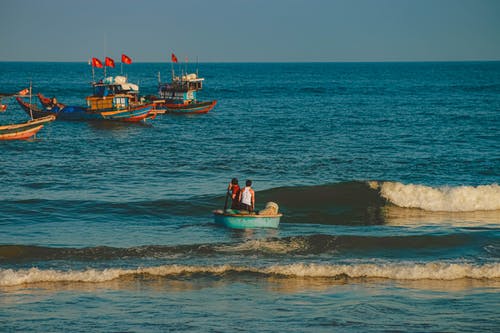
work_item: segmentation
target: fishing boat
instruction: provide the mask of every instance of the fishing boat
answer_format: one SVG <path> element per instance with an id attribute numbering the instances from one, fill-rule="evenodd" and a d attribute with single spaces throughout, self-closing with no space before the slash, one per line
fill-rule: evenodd
<path id="1" fill-rule="evenodd" d="M 155 101 L 155 106 L 156 112 L 160 114 L 164 113 L 184 115 L 193 114 L 202 114 L 207 113 L 213 109 L 217 102 L 216 100 L 208 101 L 197 101 L 197 92 L 202 89 L 204 78 L 199 78 L 196 73 L 189 74 L 178 76 L 172 75 L 172 81 L 169 83 L 162 83 L 159 79 L 159 90 L 158 88 L 159 99 Z"/>
<path id="2" fill-rule="evenodd" d="M 250 213 L 246 211 L 235 210 L 233 209 L 219 210 L 213 211 L 215 223 L 222 225 L 229 228 L 236 229 L 270 228 L 278 228 L 282 214 L 278 213 L 278 206 L 272 202 L 266 204 L 266 208 L 256 213 Z"/>
<path id="3" fill-rule="evenodd" d="M 36 119 L 33 119 L 23 123 L 13 124 L 0 126 L 0 140 L 25 140 L 33 137 L 36 133 L 42 129 L 45 123 L 50 122 L 56 119 L 55 115 L 51 115 Z"/>
<path id="4" fill-rule="evenodd" d="M 19 97 L 16 99 L 21 106 L 27 113 L 31 114 L 36 118 L 52 115 L 61 120 L 109 120 L 129 122 L 137 122 L 145 120 L 149 118 L 153 118 L 157 115 L 153 110 L 153 104 L 143 102 L 138 96 L 138 87 L 134 84 L 128 83 L 126 78 L 121 76 L 109 77 L 99 82 L 93 84 L 93 95 L 86 97 L 87 106 L 70 106 L 60 103 L 54 98 L 48 98 L 39 93 L 38 95 L 42 108 L 30 103 Z"/>

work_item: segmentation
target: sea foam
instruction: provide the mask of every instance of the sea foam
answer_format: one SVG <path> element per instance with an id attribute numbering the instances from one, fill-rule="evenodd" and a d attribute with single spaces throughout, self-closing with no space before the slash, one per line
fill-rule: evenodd
<path id="1" fill-rule="evenodd" d="M 380 190 L 381 196 L 397 206 L 407 208 L 416 208 L 431 211 L 465 212 L 495 210 L 500 210 L 500 186 L 496 184 L 475 186 L 434 187 L 410 184 L 404 184 L 397 182 L 369 182 L 370 187 Z"/>
<path id="2" fill-rule="evenodd" d="M 286 278 L 334 278 L 338 277 L 361 278 L 378 278 L 398 280 L 416 280 L 429 279 L 436 280 L 475 279 L 500 279 L 500 263 L 495 263 L 482 265 L 459 263 L 433 262 L 429 263 L 410 263 L 360 264 L 337 265 L 333 264 L 309 264 L 301 263 L 285 265 L 275 265 L 264 267 L 258 267 L 229 265 L 201 266 L 177 265 L 168 265 L 131 269 L 112 268 L 100 270 L 92 269 L 77 271 L 46 270 L 37 268 L 15 270 L 11 269 L 0 269 L 0 287 L 47 282 L 74 282 L 97 283 L 105 282 L 129 276 L 149 275 L 166 277 L 183 275 L 200 274 L 222 275 L 227 273 L 240 274 L 261 274 L 265 276 L 280 276 Z"/>

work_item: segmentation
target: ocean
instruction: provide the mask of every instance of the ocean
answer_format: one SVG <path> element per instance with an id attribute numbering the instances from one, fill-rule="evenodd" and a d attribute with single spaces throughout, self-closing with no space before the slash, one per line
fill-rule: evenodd
<path id="1" fill-rule="evenodd" d="M 234 332 L 498 332 L 500 325 L 500 62 L 428 62 L 424 63 L 205 63 L 174 66 L 176 70 L 197 71 L 206 80 L 198 98 L 219 101 L 209 114 L 192 116 L 161 115 L 142 124 L 57 121 L 47 124 L 33 140 L 0 143 L 0 332 Z M 91 88 L 92 72 L 87 63 L 27 63 L 0 62 L 0 92 L 17 92 L 33 84 L 33 89 L 66 104 L 84 105 Z M 212 211 L 223 207 L 227 186 L 233 177 L 253 180 L 258 210 L 269 201 L 277 202 L 283 215 L 279 229 L 231 230 L 214 224 Z M 166 81 L 172 72 L 170 63 L 134 63 L 123 68 L 130 82 L 138 84 L 142 95 L 156 94 L 158 73 Z M 0 113 L 1 125 L 29 119 L 12 98 L 5 113 Z M 120 75 L 119 64 L 106 74 Z M 99 68 L 96 78 L 104 76 Z"/>

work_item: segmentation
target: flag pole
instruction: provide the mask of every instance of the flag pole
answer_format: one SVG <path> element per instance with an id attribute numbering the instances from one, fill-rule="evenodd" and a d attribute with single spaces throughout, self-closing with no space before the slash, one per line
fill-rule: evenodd
<path id="1" fill-rule="evenodd" d="M 104 33 L 104 60 L 106 63 L 106 34 Z M 106 77 L 106 67 L 107 67 L 105 63 L 104 65 L 104 80 Z"/>
<path id="2" fill-rule="evenodd" d="M 174 76 L 174 64 L 172 58 L 171 61 L 171 66 L 172 80 L 173 82 Z"/>
<path id="3" fill-rule="evenodd" d="M 92 69 L 92 82 L 94 85 L 95 81 L 95 72 L 94 67 L 93 60 L 91 60 L 91 64 L 90 62 Z"/>

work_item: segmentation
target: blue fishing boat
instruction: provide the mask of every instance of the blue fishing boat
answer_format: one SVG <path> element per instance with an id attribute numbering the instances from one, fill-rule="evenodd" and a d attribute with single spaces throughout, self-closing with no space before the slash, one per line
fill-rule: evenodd
<path id="1" fill-rule="evenodd" d="M 36 118 L 53 115 L 60 120 L 110 120 L 130 122 L 138 122 L 149 118 L 153 118 L 157 115 L 153 111 L 153 105 L 141 101 L 138 96 L 138 86 L 127 82 L 125 77 L 111 77 L 99 82 L 93 84 L 93 95 L 86 97 L 87 106 L 68 106 L 60 103 L 54 98 L 47 98 L 40 94 L 38 96 L 42 105 L 42 108 L 28 102 L 18 96 L 17 100 L 21 107 L 29 114 Z"/>
<path id="2" fill-rule="evenodd" d="M 273 202 L 267 202 L 265 209 L 255 213 L 255 212 L 250 213 L 247 211 L 228 209 L 224 210 L 217 210 L 213 212 L 214 214 L 215 223 L 225 226 L 229 228 L 238 229 L 263 228 L 278 228 L 282 214 L 278 213 L 278 205 Z"/>

